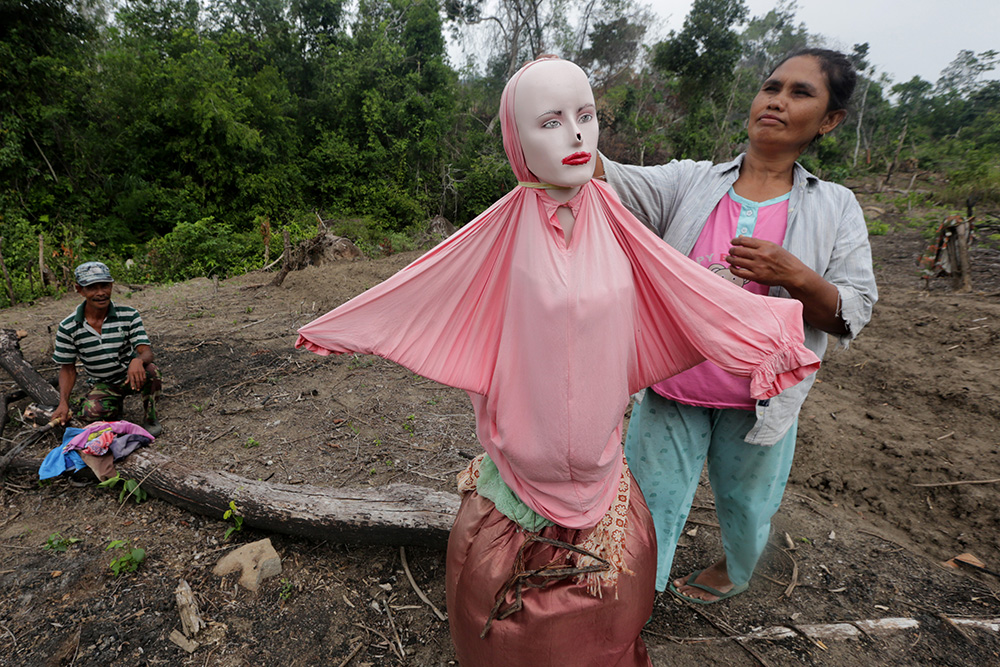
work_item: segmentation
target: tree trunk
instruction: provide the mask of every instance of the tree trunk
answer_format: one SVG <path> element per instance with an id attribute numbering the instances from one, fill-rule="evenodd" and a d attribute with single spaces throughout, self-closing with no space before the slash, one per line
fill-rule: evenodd
<path id="1" fill-rule="evenodd" d="M 41 279 L 42 286 L 57 285 L 57 280 L 55 275 L 46 265 L 44 255 L 44 236 L 40 233 L 38 238 L 39 244 L 39 268 Z"/>
<path id="2" fill-rule="evenodd" d="M 281 285 L 289 272 L 292 270 L 292 256 L 289 232 L 283 229 L 284 249 L 284 259 L 282 268 L 272 281 L 270 285 L 276 287 Z"/>
<path id="3" fill-rule="evenodd" d="M 187 510 L 221 520 L 230 500 L 236 503 L 245 525 L 269 531 L 341 543 L 409 544 L 444 548 L 460 503 L 458 495 L 406 484 L 397 484 L 382 488 L 332 488 L 303 485 L 274 484 L 247 479 L 231 473 L 192 468 L 161 453 L 143 449 L 115 464 L 122 476 L 141 481 L 141 486 L 151 495 Z"/>
<path id="4" fill-rule="evenodd" d="M 264 246 L 264 254 L 263 265 L 266 266 L 270 263 L 270 245 L 272 236 L 269 216 L 265 216 L 261 221 L 260 226 L 260 230 Z"/>
<path id="5" fill-rule="evenodd" d="M 908 116 L 905 116 L 904 123 L 894 156 L 888 167 L 887 173 L 884 181 L 878 191 L 880 192 L 886 189 L 889 185 L 891 177 L 898 163 L 899 155 L 907 133 L 908 125 Z"/>
<path id="6" fill-rule="evenodd" d="M 970 235 L 970 224 L 967 220 L 955 225 L 951 241 L 954 245 L 956 258 L 955 269 L 953 276 L 953 287 L 954 291 L 962 293 L 971 291 L 971 263 L 969 254 L 968 243 Z"/>
<path id="7" fill-rule="evenodd" d="M 2 245 L 3 237 L 0 235 L 0 269 L 4 277 L 9 296 L 10 304 L 12 306 L 16 305 L 16 301 L 10 277 L 2 257 Z"/>
<path id="8" fill-rule="evenodd" d="M 18 385 L 27 392 L 34 401 L 43 405 L 57 405 L 59 401 L 59 393 L 52 385 L 44 380 L 23 358 L 19 344 L 20 337 L 17 332 L 11 329 L 0 329 L 0 367 L 7 371 Z"/>
<path id="9" fill-rule="evenodd" d="M 852 167 L 856 167 L 857 163 L 861 140 L 863 119 L 866 104 L 867 94 L 870 86 L 871 80 L 867 78 L 865 88 L 858 116 L 856 128 L 856 141 L 853 154 Z"/>

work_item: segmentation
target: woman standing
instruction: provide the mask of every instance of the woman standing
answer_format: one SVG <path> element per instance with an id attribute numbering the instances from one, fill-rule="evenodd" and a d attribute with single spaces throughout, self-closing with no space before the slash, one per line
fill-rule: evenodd
<path id="1" fill-rule="evenodd" d="M 816 178 L 795 162 L 810 143 L 841 124 L 857 78 L 853 66 L 842 53 L 810 48 L 788 57 L 767 77 L 751 105 L 748 121 L 749 148 L 730 163 L 679 161 L 654 167 L 635 167 L 604 161 L 606 178 L 630 209 L 672 246 L 719 275 L 752 292 L 795 299 L 803 305 L 806 346 L 822 357 L 830 333 L 845 347 L 869 320 L 877 297 L 865 220 L 853 194 L 845 188 Z M 779 506 L 793 458 L 798 413 L 815 376 L 768 400 L 753 401 L 746 382 L 707 362 L 653 386 L 633 413 L 626 441 L 626 456 L 654 517 L 658 547 L 657 590 L 670 589 L 684 598 L 701 603 L 715 602 L 744 591 L 768 539 L 771 518 Z M 715 564 L 668 583 L 676 543 L 687 517 L 706 458 L 720 523 L 725 555 Z"/>

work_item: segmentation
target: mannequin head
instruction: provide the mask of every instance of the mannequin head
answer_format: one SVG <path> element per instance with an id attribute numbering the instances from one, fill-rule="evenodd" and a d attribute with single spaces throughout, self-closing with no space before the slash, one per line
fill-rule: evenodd
<path id="1" fill-rule="evenodd" d="M 538 181 L 571 189 L 550 191 L 557 199 L 569 199 L 593 176 L 599 131 L 593 94 L 585 73 L 573 63 L 555 58 L 546 58 L 529 63 L 514 75 L 505 88 L 501 103 L 501 119 L 504 135 L 504 146 L 518 179 L 522 181 Z"/>

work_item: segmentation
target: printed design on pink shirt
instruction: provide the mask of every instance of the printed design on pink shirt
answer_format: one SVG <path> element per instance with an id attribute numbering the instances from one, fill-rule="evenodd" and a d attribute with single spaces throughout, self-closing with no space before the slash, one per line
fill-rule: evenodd
<path id="1" fill-rule="evenodd" d="M 751 281 L 747 279 L 739 278 L 731 273 L 729 265 L 721 263 L 711 263 L 707 268 L 717 275 L 731 282 L 741 288 Z"/>

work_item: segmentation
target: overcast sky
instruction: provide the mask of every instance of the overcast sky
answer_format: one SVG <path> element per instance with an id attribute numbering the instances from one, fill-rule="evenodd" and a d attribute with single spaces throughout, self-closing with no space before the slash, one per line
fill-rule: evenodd
<path id="1" fill-rule="evenodd" d="M 869 42 L 870 59 L 879 72 L 887 73 L 895 83 L 906 82 L 915 75 L 934 83 L 942 71 L 964 48 L 979 53 L 991 49 L 1000 51 L 1000 0 L 797 0 L 796 21 L 804 24 L 811 34 L 823 34 L 834 45 L 848 51 L 855 43 Z M 648 0 L 651 6 L 665 20 L 664 37 L 671 29 L 680 30 L 693 0 Z M 752 16 L 764 15 L 777 5 L 775 0 L 745 0 Z M 988 77 L 1000 79 L 1000 73 L 995 70 Z"/>

